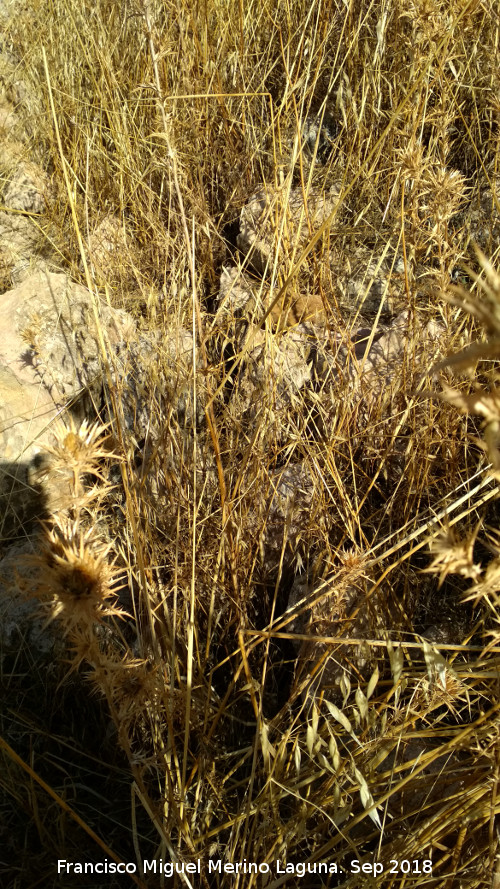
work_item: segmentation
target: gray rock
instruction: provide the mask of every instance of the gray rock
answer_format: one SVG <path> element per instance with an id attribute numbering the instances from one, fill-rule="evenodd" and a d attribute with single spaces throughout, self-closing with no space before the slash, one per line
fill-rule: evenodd
<path id="1" fill-rule="evenodd" d="M 33 544 L 26 540 L 11 546 L 7 554 L 0 561 L 0 669 L 7 655 L 18 656 L 21 646 L 30 651 L 32 664 L 52 656 L 62 657 L 64 653 L 64 644 L 60 633 L 52 632 L 47 625 L 46 615 L 41 614 L 38 603 L 25 597 L 22 592 L 23 585 L 29 590 L 33 585 L 38 571 L 36 566 L 30 566 L 26 558 L 32 556 Z"/>
<path id="2" fill-rule="evenodd" d="M 39 214 L 44 212 L 49 189 L 48 177 L 38 164 L 21 161 L 15 171 L 4 191 L 4 202 L 8 209 Z"/>
<path id="3" fill-rule="evenodd" d="M 285 412 L 290 409 L 296 399 L 295 405 L 298 412 L 301 402 L 301 392 L 312 379 L 312 369 L 309 360 L 310 349 L 309 332 L 305 325 L 298 325 L 276 337 L 252 324 L 248 324 L 242 331 L 238 343 L 239 348 L 243 348 L 246 341 L 250 339 L 251 345 L 239 369 L 232 394 L 232 411 L 241 417 L 252 428 L 259 418 L 264 418 L 269 427 L 275 424 L 278 436 L 286 430 Z"/>
<path id="4" fill-rule="evenodd" d="M 264 275 L 271 271 L 274 263 L 278 260 L 278 245 L 289 253 L 291 247 L 302 248 L 310 238 L 332 215 L 338 203 L 340 191 L 339 186 L 332 186 L 329 191 L 323 192 L 316 189 L 310 189 L 305 203 L 302 189 L 295 187 L 289 190 L 264 187 L 255 192 L 249 201 L 242 209 L 240 216 L 240 232 L 237 238 L 237 245 L 245 256 L 246 260 L 259 274 Z"/>
<path id="5" fill-rule="evenodd" d="M 23 147 L 9 140 L 0 147 L 0 169 L 8 180 L 3 193 L 3 209 L 0 213 L 0 290 L 5 291 L 25 278 L 37 268 L 44 268 L 46 264 L 42 254 L 46 248 L 37 217 L 45 211 L 50 192 L 48 178 L 39 165 L 23 160 Z"/>
<path id="6" fill-rule="evenodd" d="M 342 271 L 336 278 L 336 285 L 339 296 L 339 305 L 344 315 L 348 318 L 354 315 L 368 316 L 372 317 L 378 313 L 383 317 L 393 314 L 398 295 L 401 295 L 404 289 L 404 266 L 402 258 L 381 260 L 373 256 L 368 248 L 358 247 L 353 257 L 345 256 Z"/>
<path id="7" fill-rule="evenodd" d="M 389 391 L 397 382 L 405 356 L 410 347 L 415 358 L 433 350 L 437 352 L 445 331 L 443 326 L 434 321 L 422 324 L 417 320 L 412 324 L 408 311 L 403 311 L 387 324 L 378 326 L 374 331 L 369 327 L 359 327 L 350 334 L 328 336 L 325 332 L 318 335 L 314 350 L 313 362 L 315 378 L 322 389 L 335 388 L 341 383 L 343 391 L 358 390 L 365 401 L 365 406 L 377 399 L 385 391 Z"/>
<path id="8" fill-rule="evenodd" d="M 316 163 L 324 164 L 328 159 L 332 151 L 337 128 L 333 117 L 329 113 L 324 114 L 310 115 L 305 119 L 301 134 L 302 143 L 304 148 L 307 153 L 308 158 L 314 158 Z"/>
<path id="9" fill-rule="evenodd" d="M 68 402 L 86 388 L 91 388 L 102 375 L 100 335 L 109 355 L 135 334 L 135 325 L 127 313 L 97 304 L 95 309 L 101 320 L 98 325 L 91 295 L 85 288 L 70 281 L 65 275 L 39 272 L 29 277 L 21 284 L 0 298 L 0 460 L 13 462 L 18 459 L 29 460 L 51 439 L 50 426 Z"/>
<path id="10" fill-rule="evenodd" d="M 2 299 L 16 304 L 15 317 L 16 330 L 23 340 L 39 378 L 57 404 L 62 405 L 85 389 L 93 393 L 101 390 L 103 358 L 107 358 L 112 366 L 113 357 L 137 336 L 135 323 L 127 312 L 112 307 L 95 297 L 84 286 L 71 282 L 65 275 L 54 273 L 43 273 L 32 276 Z"/>
<path id="11" fill-rule="evenodd" d="M 109 381 L 117 393 L 124 428 L 137 439 L 155 440 L 161 435 L 164 421 L 172 412 L 181 428 L 189 430 L 200 427 L 204 421 L 204 407 L 206 400 L 206 384 L 200 369 L 200 362 L 196 359 L 196 407 L 194 398 L 193 343 L 193 334 L 181 328 L 176 330 L 139 335 L 119 349 L 110 377 L 103 380 L 105 392 L 109 397 Z"/>

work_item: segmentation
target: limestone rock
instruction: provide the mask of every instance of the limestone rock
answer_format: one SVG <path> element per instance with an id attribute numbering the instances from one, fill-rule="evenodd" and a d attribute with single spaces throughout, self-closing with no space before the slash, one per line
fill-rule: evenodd
<path id="1" fill-rule="evenodd" d="M 133 240 L 127 232 L 123 222 L 118 216 L 110 213 L 91 231 L 86 244 L 86 258 L 90 269 L 98 282 L 104 282 L 115 285 L 120 284 L 128 289 L 136 285 L 135 268 L 139 267 L 141 262 L 137 247 Z"/>
<path id="2" fill-rule="evenodd" d="M 3 191 L 3 202 L 4 210 L 0 211 L 0 289 L 4 291 L 24 278 L 29 272 L 30 266 L 44 266 L 41 254 L 44 245 L 39 226 L 36 220 L 25 214 L 40 214 L 44 212 L 50 192 L 48 178 L 39 165 L 22 160 L 19 153 L 20 149 L 15 143 L 5 143 L 0 152 L 0 167 L 7 177 L 8 181 Z"/>
<path id="3" fill-rule="evenodd" d="M 92 232 L 88 240 L 88 259 L 101 276 L 111 260 L 126 246 L 123 228 L 118 217 L 111 215 L 107 215 Z"/>
<path id="4" fill-rule="evenodd" d="M 39 446 L 45 441 L 48 428 L 57 415 L 57 409 L 49 394 L 44 392 L 34 373 L 27 368 L 18 376 L 10 366 L 0 366 L 0 461 L 13 461 L 22 456 L 28 459 L 38 452 Z"/>
<path id="5" fill-rule="evenodd" d="M 97 322 L 90 293 L 82 286 L 71 282 L 65 275 L 52 273 L 36 273 L 0 298 L 0 460 L 30 459 L 50 437 L 50 424 L 69 400 L 77 395 L 83 388 L 92 386 L 94 380 L 101 377 L 101 356 Z M 125 312 L 98 305 L 101 333 L 110 352 L 135 334 L 135 324 Z"/>
<path id="6" fill-rule="evenodd" d="M 0 288 L 2 292 L 11 288 L 13 283 L 19 282 L 19 278 L 23 276 L 23 271 L 28 268 L 32 259 L 39 249 L 40 243 L 40 233 L 39 229 L 34 221 L 18 212 L 6 212 L 0 211 Z"/>
<path id="7" fill-rule="evenodd" d="M 310 350 L 309 333 L 305 325 L 299 325 L 275 337 L 252 325 L 249 324 L 241 338 L 241 348 L 247 338 L 251 337 L 251 347 L 246 355 L 233 390 L 232 401 L 237 403 L 237 411 L 249 421 L 254 422 L 263 408 L 275 415 L 279 427 L 282 423 L 280 416 L 292 403 L 295 397 L 300 398 L 300 392 L 311 380 L 311 366 L 308 362 Z M 268 423 L 272 418 L 268 415 Z"/>
<path id="8" fill-rule="evenodd" d="M 193 426 L 200 427 L 204 419 L 204 405 L 206 400 L 205 385 L 198 360 L 193 370 L 193 334 L 181 328 L 173 330 L 140 335 L 117 354 L 111 378 L 119 397 L 119 404 L 125 429 L 137 439 L 147 438 L 154 441 L 161 433 L 165 418 L 172 412 L 181 428 L 192 430 Z M 194 379 L 196 373 L 196 406 L 194 396 Z"/>
<path id="9" fill-rule="evenodd" d="M 262 282 L 252 278 L 240 266 L 223 266 L 221 273 L 219 291 L 217 299 L 217 308 L 216 317 L 219 321 L 225 318 L 231 319 L 246 314 L 250 315 L 254 309 L 260 305 L 263 306 L 260 294 L 263 288 Z"/>
<path id="10" fill-rule="evenodd" d="M 222 269 L 218 300 L 217 321 L 229 323 L 236 318 L 245 318 L 256 324 L 264 317 L 270 307 L 269 322 L 281 330 L 305 322 L 323 323 L 325 319 L 325 308 L 321 297 L 315 294 L 308 294 L 288 292 L 273 305 L 277 291 L 271 292 L 265 280 L 260 281 L 251 277 L 238 266 L 229 266 Z"/>
<path id="11" fill-rule="evenodd" d="M 298 123 L 294 112 L 288 122 L 281 118 L 280 123 L 280 137 L 278 141 L 277 149 L 281 148 L 279 155 L 281 165 L 288 168 L 294 159 L 298 168 L 300 162 L 302 175 L 309 174 L 312 166 L 321 167 L 328 163 L 333 155 L 338 128 L 334 115 L 323 109 L 317 113 L 310 113 Z"/>
<path id="12" fill-rule="evenodd" d="M 373 256 L 369 249 L 359 246 L 352 257 L 346 255 L 343 259 L 343 268 L 341 273 L 335 277 L 339 298 L 339 306 L 346 317 L 358 314 L 362 316 L 373 316 L 380 312 L 381 317 L 393 314 L 395 306 L 404 289 L 404 262 L 399 256 L 395 261 L 387 258 L 383 260 Z"/>
<path id="13" fill-rule="evenodd" d="M 0 132 L 4 138 L 10 134 L 15 129 L 18 124 L 18 120 L 15 109 L 11 103 L 7 101 L 2 101 L 0 104 Z"/>
<path id="14" fill-rule="evenodd" d="M 4 191 L 4 202 L 8 209 L 39 214 L 44 212 L 49 189 L 48 177 L 39 165 L 21 160 Z"/>
<path id="15" fill-rule="evenodd" d="M 325 334 L 318 335 L 314 349 L 313 362 L 315 379 L 322 389 L 342 385 L 343 391 L 357 389 L 365 400 L 367 406 L 375 400 L 384 392 L 389 392 L 396 383 L 406 354 L 411 346 L 413 355 L 417 357 L 439 349 L 439 344 L 445 332 L 443 326 L 434 321 L 423 324 L 417 320 L 412 324 L 408 311 L 403 311 L 385 325 L 381 325 L 374 331 L 368 327 L 360 327 L 347 334 L 329 336 Z"/>
<path id="16" fill-rule="evenodd" d="M 333 186 L 326 192 L 310 189 L 305 202 L 302 188 L 278 189 L 267 186 L 256 191 L 249 201 L 243 208 L 240 215 L 240 231 L 237 237 L 237 245 L 256 272 L 262 275 L 271 271 L 277 256 L 279 243 L 285 251 L 295 247 L 302 248 L 310 238 L 332 215 L 338 203 L 340 191 L 339 186 Z"/>
<path id="17" fill-rule="evenodd" d="M 64 274 L 42 273 L 31 277 L 3 299 L 6 303 L 10 301 L 17 306 L 15 310 L 16 328 L 28 348 L 40 379 L 51 394 L 55 403 L 62 404 L 85 388 L 91 391 L 101 388 L 103 347 L 109 358 L 137 335 L 134 320 L 125 311 L 113 308 L 94 297 L 84 286 L 71 282 Z"/>
<path id="18" fill-rule="evenodd" d="M 301 140 L 308 160 L 314 159 L 316 163 L 325 164 L 332 153 L 334 141 L 337 134 L 337 126 L 334 117 L 328 113 L 312 115 L 306 116 L 301 132 Z"/>

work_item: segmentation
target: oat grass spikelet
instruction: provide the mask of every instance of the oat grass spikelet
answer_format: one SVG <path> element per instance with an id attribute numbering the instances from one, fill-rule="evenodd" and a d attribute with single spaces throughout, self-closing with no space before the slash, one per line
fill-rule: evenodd
<path id="1" fill-rule="evenodd" d="M 309 873 L 308 885 L 407 889 L 500 886 L 498 855 L 500 584 L 499 510 L 487 464 L 500 458 L 500 282 L 497 276 L 500 58 L 497 4 L 490 0 L 440 0 L 193 3 L 32 0 L 6 30 L 16 58 L 15 74 L 33 91 L 25 107 L 36 124 L 36 151 L 53 180 L 56 196 L 37 222 L 63 271 L 136 321 L 136 334 L 122 345 L 105 336 L 83 374 L 96 407 L 116 431 L 118 458 L 104 425 L 67 419 L 59 424 L 44 475 L 28 482 L 61 491 L 55 516 L 51 498 L 26 585 L 36 589 L 69 672 L 53 695 L 57 655 L 35 674 L 31 641 L 25 670 L 18 651 L 6 658 L 1 651 L 0 738 L 7 736 L 31 764 L 23 785 L 15 762 L 0 770 L 14 805 L 4 808 L 14 867 L 7 875 L 0 855 L 0 884 L 38 885 L 58 858 L 82 860 L 81 832 L 72 837 L 66 811 L 49 804 L 32 783 L 38 763 L 56 790 L 128 861 L 202 862 L 201 885 L 222 889 L 296 886 L 298 874 L 278 878 L 276 864 L 338 862 L 341 873 Z M 238 304 L 233 318 L 220 312 L 227 262 L 267 310 L 275 297 L 288 309 L 320 304 L 326 320 L 274 330 L 278 319 Z M 264 277 L 252 270 L 254 255 L 238 248 L 244 210 L 261 191 L 284 196 L 265 220 L 273 258 Z M 294 194 L 339 194 L 331 215 L 318 230 L 305 199 L 300 246 L 292 230 Z M 30 703 L 37 681 L 59 712 L 52 723 Z M 449 399 L 437 398 L 436 360 L 463 350 L 445 370 Z M 307 132 L 332 118 L 325 158 L 318 137 L 310 163 Z M 269 864 L 269 879 L 224 868 L 242 861 Z M 351 860 L 385 865 L 383 874 L 349 875 Z M 468 291 L 442 300 L 457 272 Z M 147 885 L 189 885 L 159 872 Z M 86 330 L 66 329 L 73 355 Z M 481 243 L 492 264 L 471 254 L 472 241 Z M 119 885 L 106 877 L 91 882 L 95 889 Z M 120 574 L 128 586 L 117 600 Z"/>

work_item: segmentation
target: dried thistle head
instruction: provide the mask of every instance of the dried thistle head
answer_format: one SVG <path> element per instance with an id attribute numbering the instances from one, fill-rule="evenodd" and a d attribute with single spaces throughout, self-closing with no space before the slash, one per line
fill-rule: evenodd
<path id="1" fill-rule="evenodd" d="M 174 719 L 176 714 L 184 713 L 178 693 L 169 694 L 167 701 L 164 696 L 164 686 L 161 667 L 154 665 L 148 660 L 133 657 L 129 650 L 120 658 L 118 651 L 101 651 L 99 657 L 91 662 L 91 668 L 86 675 L 93 687 L 94 692 L 105 698 L 117 731 L 118 741 L 126 751 L 130 752 L 132 742 L 136 752 L 137 760 L 144 764 L 148 756 L 147 751 L 150 747 L 152 722 L 158 724 L 159 713 L 164 720 L 166 706 L 169 711 L 169 720 Z"/>
<path id="2" fill-rule="evenodd" d="M 446 221 L 456 214 L 464 200 L 466 190 L 465 185 L 465 180 L 462 174 L 456 170 L 449 170 L 444 167 L 437 166 L 427 171 L 425 179 L 426 190 L 428 195 L 427 200 L 428 207 L 437 224 Z"/>
<path id="3" fill-rule="evenodd" d="M 117 603 L 116 584 L 119 572 L 109 558 L 111 545 L 104 546 L 92 540 L 92 529 L 83 532 L 76 523 L 69 522 L 46 529 L 45 545 L 40 553 L 25 558 L 38 568 L 38 577 L 34 587 L 28 592 L 40 601 L 49 614 L 49 621 L 56 620 L 62 625 L 65 634 L 88 628 L 112 616 L 121 617 L 127 614 Z"/>
<path id="4" fill-rule="evenodd" d="M 480 290 L 482 298 L 459 287 L 452 288 L 449 301 L 477 318 L 489 336 L 486 342 L 478 341 L 444 360 L 434 367 L 435 371 L 448 368 L 474 375 L 479 361 L 496 362 L 490 365 L 488 385 L 475 383 L 473 392 L 464 393 L 457 387 L 443 385 L 441 397 L 455 406 L 464 413 L 474 414 L 483 417 L 483 440 L 480 444 L 486 450 L 493 465 L 495 475 L 499 478 L 500 468 L 500 395 L 499 376 L 496 364 L 500 355 L 500 276 L 491 263 L 477 246 L 475 248 L 478 259 L 484 273 L 484 277 L 466 269 Z"/>
<path id="5" fill-rule="evenodd" d="M 52 446 L 47 446 L 47 450 L 62 470 L 70 470 L 79 478 L 89 474 L 102 478 L 100 467 L 102 461 L 110 458 L 110 450 L 108 445 L 107 425 L 96 423 L 90 423 L 86 418 L 79 426 L 71 416 L 67 415 L 55 425 L 54 432 L 56 443 Z"/>
<path id="6" fill-rule="evenodd" d="M 83 663 L 93 665 L 100 662 L 101 654 L 101 649 L 99 640 L 97 635 L 92 627 L 86 625 L 81 627 L 74 627 L 72 631 L 68 654 L 69 654 L 68 661 L 71 665 L 69 673 L 79 670 Z"/>
<path id="7" fill-rule="evenodd" d="M 425 171 L 427 164 L 424 147 L 421 141 L 413 138 L 409 144 L 397 151 L 397 156 L 401 179 L 407 184 L 407 188 L 410 189 L 421 180 Z"/>
<path id="8" fill-rule="evenodd" d="M 475 580 L 480 576 L 481 572 L 480 566 L 476 565 L 473 558 L 473 549 L 479 527 L 479 525 L 472 536 L 460 540 L 453 529 L 449 528 L 430 542 L 430 552 L 434 558 L 430 566 L 425 570 L 430 573 L 439 573 L 439 586 L 440 588 L 449 574 L 457 574 L 467 578 Z"/>
<path id="9" fill-rule="evenodd" d="M 119 723 L 135 718 L 143 714 L 149 704 L 157 703 L 159 694 L 158 669 L 146 660 L 132 657 L 127 653 L 119 660 L 110 655 L 109 657 L 102 656 L 98 663 L 93 664 L 92 670 L 88 673 L 88 677 L 98 692 L 102 693 L 112 703 Z"/>
<path id="10" fill-rule="evenodd" d="M 465 601 L 472 601 L 476 603 L 483 602 L 487 605 L 489 610 L 495 615 L 497 622 L 499 617 L 500 599 L 500 558 L 496 558 L 489 564 L 484 573 L 470 589 L 466 597 Z"/>

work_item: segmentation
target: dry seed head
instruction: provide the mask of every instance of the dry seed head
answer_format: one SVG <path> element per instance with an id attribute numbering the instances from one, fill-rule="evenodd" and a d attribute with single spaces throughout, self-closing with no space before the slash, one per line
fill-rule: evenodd
<path id="1" fill-rule="evenodd" d="M 490 610 L 496 613 L 500 605 L 500 557 L 498 556 L 490 562 L 482 575 L 478 578 L 476 583 L 470 588 L 464 601 L 473 601 L 477 603 L 482 602 L 486 603 Z"/>
<path id="2" fill-rule="evenodd" d="M 426 571 L 430 573 L 439 573 L 439 586 L 441 587 L 448 574 L 457 574 L 475 580 L 481 575 L 481 568 L 473 562 L 473 549 L 476 537 L 476 532 L 469 538 L 461 540 L 457 538 L 453 529 L 449 528 L 448 530 L 431 541 L 430 546 L 431 553 L 434 557 L 431 566 Z"/>
<path id="3" fill-rule="evenodd" d="M 112 702 L 120 722 L 140 717 L 144 712 L 149 704 L 154 704 L 157 700 L 159 691 L 157 669 L 147 661 L 126 654 L 120 661 L 102 655 L 99 661 L 87 675 L 98 692 L 102 693 L 108 700 Z"/>
<path id="4" fill-rule="evenodd" d="M 110 546 L 102 546 L 91 541 L 92 529 L 84 533 L 77 528 L 68 525 L 64 530 L 57 526 L 47 531 L 45 550 L 40 554 L 29 557 L 31 564 L 35 563 L 39 570 L 38 581 L 32 594 L 41 601 L 49 612 L 51 620 L 58 619 L 67 634 L 102 621 L 105 617 L 126 615 L 125 611 L 118 606 L 115 587 L 118 571 L 108 560 Z"/>
<path id="5" fill-rule="evenodd" d="M 419 181 L 422 177 L 427 163 L 422 143 L 413 139 L 410 144 L 401 149 L 397 152 L 401 177 L 408 187 Z"/>
<path id="6" fill-rule="evenodd" d="M 101 656 L 101 652 L 98 639 L 93 627 L 85 626 L 81 627 L 79 626 L 73 629 L 71 636 L 71 643 L 69 647 L 69 661 L 71 664 L 71 672 L 79 669 L 84 662 L 91 665 L 99 663 Z"/>
<path id="7" fill-rule="evenodd" d="M 466 695 L 466 690 L 462 681 L 447 670 L 438 670 L 432 668 L 432 678 L 423 678 L 412 699 L 412 707 L 415 712 L 420 712 L 424 720 L 432 724 L 434 710 L 444 707 L 450 712 L 456 714 L 458 709 L 454 706 L 454 701 L 462 701 Z M 423 716 L 427 712 L 428 716 Z"/>
<path id="8" fill-rule="evenodd" d="M 66 471 L 70 468 L 80 479 L 83 475 L 92 474 L 100 477 L 99 465 L 101 461 L 110 457 L 110 452 L 106 445 L 108 437 L 105 433 L 108 426 L 97 423 L 90 423 L 85 419 L 78 427 L 72 416 L 55 424 L 54 431 L 56 441 L 55 445 L 46 449 Z"/>
<path id="9" fill-rule="evenodd" d="M 447 220 L 457 212 L 464 199 L 466 189 L 464 176 L 456 170 L 448 170 L 442 166 L 427 171 L 425 179 L 429 194 L 428 203 L 431 210 L 439 222 Z"/>
<path id="10" fill-rule="evenodd" d="M 419 45 L 429 43 L 431 48 L 435 49 L 437 43 L 442 36 L 445 27 L 449 27 L 450 21 L 443 10 L 442 5 L 434 0 L 410 0 L 407 9 L 403 14 L 404 17 L 410 18 L 415 28 L 416 42 Z"/>

